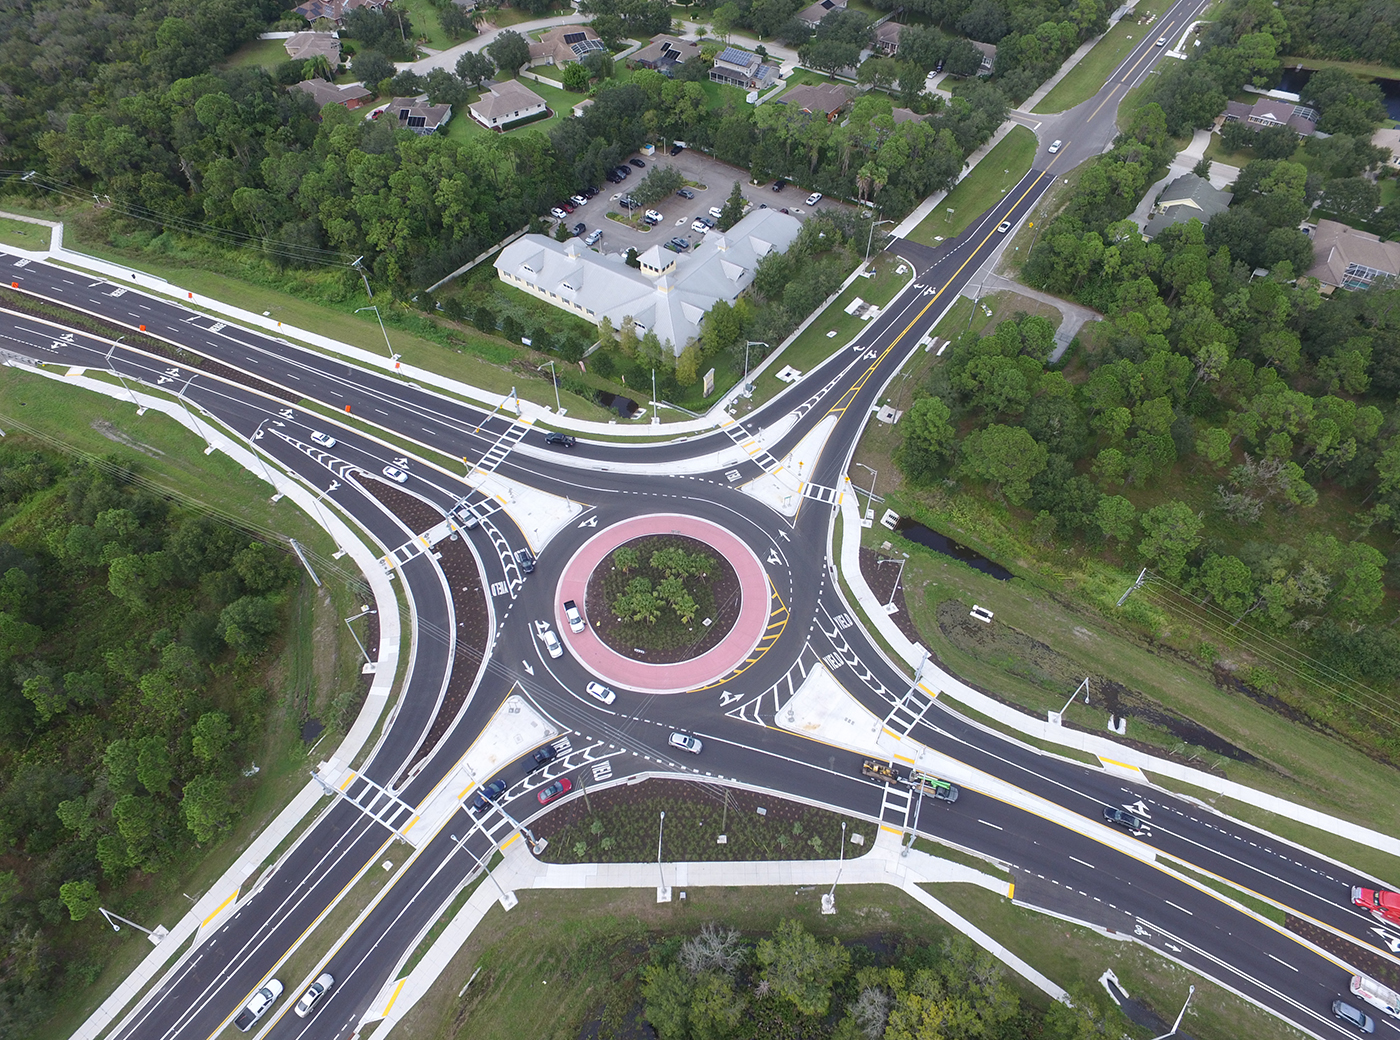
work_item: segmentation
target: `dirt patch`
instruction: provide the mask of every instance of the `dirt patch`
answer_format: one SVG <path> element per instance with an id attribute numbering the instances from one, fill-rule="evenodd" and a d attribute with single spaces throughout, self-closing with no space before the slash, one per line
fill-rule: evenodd
<path id="1" fill-rule="evenodd" d="M 1389 988 L 1400 991 L 1400 966 L 1328 930 L 1319 927 L 1306 920 L 1286 914 L 1285 923 L 1288 929 L 1355 966 L 1359 970 Z M 1375 1018 L 1379 1016 L 1368 1010 Z"/>
<path id="2" fill-rule="evenodd" d="M 907 609 L 904 587 L 902 583 L 895 589 L 895 583 L 901 572 L 897 562 L 903 557 L 884 553 L 861 546 L 859 553 L 862 576 L 879 602 L 889 603 L 893 592 L 893 601 L 898 610 L 890 617 L 902 634 L 912 642 L 922 645 L 924 641 Z"/>
<path id="3" fill-rule="evenodd" d="M 655 859 L 661 811 L 665 811 L 664 861 L 785 860 L 837 858 L 842 838 L 842 820 L 846 822 L 845 858 L 854 858 L 870 850 L 875 839 L 875 824 L 766 795 L 711 784 L 655 778 L 640 784 L 619 784 L 561 804 L 533 825 L 536 833 L 550 840 L 541 859 L 550 862 L 635 862 Z M 864 844 L 851 844 L 850 836 L 863 834 Z M 723 845 L 716 841 L 721 834 L 727 839 Z"/>
<path id="4" fill-rule="evenodd" d="M 644 659 L 647 663 L 666 664 L 691 660 L 713 648 L 727 636 L 738 619 L 742 602 L 742 588 L 732 565 L 712 547 L 700 540 L 678 535 L 635 538 L 621 546 L 638 550 L 641 562 L 626 575 L 616 569 L 611 554 L 600 562 L 588 579 L 585 598 L 586 613 L 597 637 L 618 653 Z M 645 576 L 656 589 L 663 576 L 648 564 L 653 550 L 672 548 L 709 557 L 713 564 L 707 574 L 685 578 L 684 585 L 699 609 L 689 626 L 681 622 L 672 606 L 663 601 L 660 605 L 660 615 L 654 625 L 617 617 L 613 605 L 630 580 Z"/>
<path id="5" fill-rule="evenodd" d="M 90 422 L 90 427 L 104 437 L 153 458 L 164 456 L 165 452 L 137 441 L 118 429 L 109 420 L 97 419 Z"/>

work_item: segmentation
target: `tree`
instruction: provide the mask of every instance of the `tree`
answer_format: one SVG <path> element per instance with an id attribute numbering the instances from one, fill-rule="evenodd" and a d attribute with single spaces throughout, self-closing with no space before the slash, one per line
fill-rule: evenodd
<path id="1" fill-rule="evenodd" d="M 397 73 L 393 62 L 377 51 L 368 50 L 356 56 L 353 63 L 352 70 L 366 89 L 377 93 L 381 82 L 391 78 Z"/>
<path id="2" fill-rule="evenodd" d="M 64 882 L 59 888 L 59 898 L 69 912 L 71 921 L 80 921 L 99 907 L 99 896 L 95 883 L 90 880 Z"/>
<path id="3" fill-rule="evenodd" d="M 303 63 L 302 79 L 307 80 L 319 78 L 329 81 L 333 79 L 334 71 L 326 55 L 316 55 Z"/>
<path id="4" fill-rule="evenodd" d="M 691 1040 L 721 1040 L 732 1035 L 742 1019 L 747 1006 L 747 999 L 736 992 L 729 976 L 722 972 L 705 972 L 697 979 L 692 993 L 688 1016 Z"/>
<path id="5" fill-rule="evenodd" d="M 233 809 L 230 803 L 228 783 L 215 775 L 205 774 L 196 777 L 184 786 L 179 810 L 198 843 L 205 844 L 229 828 Z"/>
<path id="6" fill-rule="evenodd" d="M 642 206 L 647 206 L 666 198 L 684 186 L 685 178 L 676 166 L 656 164 L 632 193 Z"/>
<path id="7" fill-rule="evenodd" d="M 1202 565 L 1199 577 L 1202 585 L 1220 608 L 1230 614 L 1238 617 L 1254 599 L 1254 579 L 1249 567 L 1236 557 L 1210 554 Z"/>
<path id="8" fill-rule="evenodd" d="M 914 482 L 926 482 L 931 479 L 951 453 L 955 442 L 955 431 L 950 423 L 951 411 L 941 399 L 927 396 L 915 402 L 904 418 L 905 428 L 905 439 L 897 453 L 896 462 Z"/>
<path id="9" fill-rule="evenodd" d="M 1212 160 L 1202 157 L 1193 167 L 1192 172 L 1194 175 L 1203 179 L 1208 179 L 1212 166 Z"/>
<path id="10" fill-rule="evenodd" d="M 452 40 L 459 40 L 473 33 L 473 21 L 472 16 L 455 3 L 449 2 L 443 6 L 439 7 L 437 13 L 440 27 Z"/>
<path id="11" fill-rule="evenodd" d="M 721 215 L 718 221 L 718 226 L 721 231 L 726 231 L 740 220 L 743 215 L 743 198 L 740 182 L 736 180 L 733 184 L 732 189 L 721 211 Z"/>
<path id="12" fill-rule="evenodd" d="M 1350 177 L 1331 180 L 1326 185 L 1321 203 L 1323 208 L 1339 216 L 1343 222 L 1348 223 L 1371 221 L 1380 205 L 1381 193 L 1379 185 L 1362 177 Z"/>
<path id="13" fill-rule="evenodd" d="M 850 954 L 835 938 L 828 944 L 822 944 L 805 930 L 799 921 L 789 919 L 782 922 L 770 938 L 759 941 L 756 953 L 757 959 L 764 969 L 764 979 L 776 994 L 792 1002 L 800 1014 L 820 1016 L 827 1012 L 833 986 L 844 977 L 850 965 Z"/>
<path id="14" fill-rule="evenodd" d="M 530 58 L 528 42 L 518 33 L 511 30 L 503 30 L 493 42 L 485 48 L 494 63 L 504 74 L 512 76 L 528 63 Z"/>
<path id="15" fill-rule="evenodd" d="M 1290 158 L 1298 148 L 1299 138 L 1292 128 L 1286 125 L 1275 125 L 1265 127 L 1256 132 L 1253 144 L 1256 154 L 1267 160 L 1281 160 Z"/>
<path id="16" fill-rule="evenodd" d="M 798 48 L 800 63 L 807 67 L 834 76 L 842 70 L 856 66 L 859 62 L 861 50 L 860 45 L 829 39 L 804 44 Z"/>
<path id="17" fill-rule="evenodd" d="M 1131 501 L 1120 495 L 1102 497 L 1095 508 L 1093 519 L 1106 539 L 1112 539 L 1120 543 L 1128 541 L 1132 537 L 1135 526 L 1136 510 Z"/>
<path id="18" fill-rule="evenodd" d="M 490 58 L 478 52 L 469 51 L 462 54 L 456 63 L 455 70 L 458 77 L 476 87 L 480 88 L 483 80 L 492 76 L 496 69 Z"/>
<path id="19" fill-rule="evenodd" d="M 712 923 L 706 923 L 698 934 L 685 941 L 677 954 L 677 962 L 694 977 L 706 972 L 719 972 L 731 976 L 743 963 L 746 958 L 740 933 L 733 928 Z"/>
<path id="20" fill-rule="evenodd" d="M 652 965 L 644 970 L 642 989 L 646 1018 L 661 1040 L 688 1040 L 689 1033 L 688 1024 L 691 998 L 694 987 L 692 979 L 677 966 L 673 964 L 664 966 Z"/>
<path id="21" fill-rule="evenodd" d="M 1195 451 L 1212 466 L 1218 469 L 1227 464 L 1231 457 L 1231 436 L 1228 430 L 1217 427 L 1212 427 L 1202 431 L 1195 443 Z"/>
<path id="22" fill-rule="evenodd" d="M 1151 508 L 1142 515 L 1141 523 L 1145 536 L 1138 546 L 1139 553 L 1169 580 L 1176 581 L 1184 569 L 1189 555 L 1199 545 L 1202 517 L 1182 502 L 1174 501 Z"/>
<path id="23" fill-rule="evenodd" d="M 993 424 L 981 430 L 975 431 L 964 440 L 961 453 L 963 469 L 971 476 L 985 480 L 997 487 L 1013 505 L 1020 505 L 1029 497 L 1031 480 L 1046 466 L 1049 451 L 1022 428 Z"/>
<path id="24" fill-rule="evenodd" d="M 1229 120 L 1222 125 L 1220 132 L 1222 145 L 1227 151 L 1236 152 L 1252 146 L 1254 142 L 1254 132 L 1250 126 L 1238 120 Z"/>
<path id="25" fill-rule="evenodd" d="M 623 546 L 614 550 L 612 554 L 613 566 L 625 574 L 639 564 L 639 555 L 637 549 Z"/>
<path id="26" fill-rule="evenodd" d="M 582 92 L 587 89 L 592 77 L 588 68 L 580 62 L 571 62 L 564 66 L 562 77 L 562 83 L 565 89 L 576 92 Z"/>
<path id="27" fill-rule="evenodd" d="M 219 635 L 241 655 L 254 656 L 264 648 L 268 639 L 277 629 L 279 621 L 277 606 L 268 597 L 244 596 L 225 607 L 220 616 L 218 628 Z"/>
<path id="28" fill-rule="evenodd" d="M 193 754 L 206 765 L 215 763 L 223 757 L 232 741 L 232 729 L 228 715 L 223 712 L 214 711 L 202 714 L 191 731 Z"/>

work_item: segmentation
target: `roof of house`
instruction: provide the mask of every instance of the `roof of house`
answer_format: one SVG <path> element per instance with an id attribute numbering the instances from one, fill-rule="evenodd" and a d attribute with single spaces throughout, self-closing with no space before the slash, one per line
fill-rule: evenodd
<path id="1" fill-rule="evenodd" d="M 761 63 L 762 59 L 756 54 L 749 52 L 737 47 L 729 46 L 716 56 L 715 61 L 735 66 L 742 69 L 751 69 L 757 64 Z"/>
<path id="2" fill-rule="evenodd" d="M 824 116 L 834 113 L 847 103 L 849 96 L 845 87 L 837 83 L 814 85 L 800 85 L 792 88 L 778 99 L 778 103 L 786 104 L 811 113 L 821 112 Z"/>
<path id="3" fill-rule="evenodd" d="M 1393 276 L 1400 276 L 1400 242 L 1382 242 L 1376 235 L 1360 231 L 1335 221 L 1321 219 L 1312 234 L 1315 264 L 1306 274 L 1328 285 L 1349 288 L 1347 268 L 1351 265 Z M 1365 276 L 1364 281 L 1369 282 L 1372 276 Z"/>
<path id="4" fill-rule="evenodd" d="M 910 109 L 906 108 L 894 107 L 892 110 L 893 119 L 896 125 L 905 122 L 924 119 L 924 117 Z"/>
<path id="5" fill-rule="evenodd" d="M 527 87 L 515 80 L 504 80 L 490 87 L 488 93 L 484 93 L 478 101 L 469 106 L 470 111 L 487 122 L 506 116 L 520 110 L 546 105 L 545 100 Z"/>
<path id="6" fill-rule="evenodd" d="M 293 9 L 296 13 L 300 14 L 310 22 L 325 18 L 338 23 L 346 12 L 368 6 L 377 10 L 382 6 L 383 0 L 306 0 Z"/>
<path id="7" fill-rule="evenodd" d="M 846 0 L 819 0 L 799 12 L 795 17 L 811 25 L 818 24 L 826 15 L 836 11 L 846 10 L 847 4 Z"/>
<path id="8" fill-rule="evenodd" d="M 307 32 L 297 32 L 283 42 L 290 60 L 307 60 L 319 55 L 325 56 L 332 67 L 339 65 L 341 52 L 340 43 L 335 33 Z"/>
<path id="9" fill-rule="evenodd" d="M 681 63 L 700 54 L 698 43 L 683 40 L 668 34 L 659 34 L 652 37 L 648 44 L 630 56 L 630 61 L 657 64 Z"/>
<path id="10" fill-rule="evenodd" d="M 529 45 L 531 59 L 550 58 L 557 65 L 580 60 L 591 51 L 601 51 L 607 49 L 595 32 L 587 26 L 570 24 L 556 27 L 543 34 L 540 40 Z"/>
<path id="11" fill-rule="evenodd" d="M 1197 218 L 1204 224 L 1219 213 L 1225 211 L 1233 197 L 1232 193 L 1213 188 L 1209 181 L 1194 174 L 1189 173 L 1179 177 L 1170 183 L 1159 198 L 1155 211 L 1144 227 L 1144 234 L 1149 238 L 1154 237 L 1167 227 Z"/>
<path id="12" fill-rule="evenodd" d="M 1320 117 L 1315 109 L 1291 102 L 1265 97 L 1256 102 L 1250 109 L 1246 119 L 1259 123 L 1286 124 L 1303 136 L 1309 136 L 1315 131 L 1317 122 Z"/>
<path id="13" fill-rule="evenodd" d="M 315 101 L 319 109 L 331 104 L 344 104 L 349 101 L 365 99 L 372 96 L 372 92 L 366 89 L 360 83 L 348 84 L 342 87 L 327 82 L 318 78 L 313 78 L 293 85 L 288 89 L 296 90 L 309 94 Z"/>
<path id="14" fill-rule="evenodd" d="M 601 255 L 585 248 L 575 238 L 561 244 L 544 235 L 526 235 L 504 248 L 494 265 L 501 274 L 519 277 L 564 301 L 566 308 L 575 303 L 593 311 L 595 318 L 606 315 L 616 328 L 630 315 L 641 331 L 652 331 L 677 354 L 699 334 L 702 316 L 721 298 L 731 302 L 751 283 L 759 260 L 770 251 L 787 249 L 802 228 L 798 219 L 772 209 L 759 209 L 749 214 L 727 232 L 711 231 L 690 254 L 675 254 L 653 245 L 640 256 L 641 270 L 628 267 L 619 255 Z"/>
<path id="15" fill-rule="evenodd" d="M 996 45 L 981 42 L 973 40 L 971 42 L 974 47 L 981 51 L 984 57 L 984 66 L 994 63 L 997 53 L 997 49 Z"/>
<path id="16" fill-rule="evenodd" d="M 1389 150 L 1391 154 L 1391 163 L 1400 160 L 1400 128 L 1383 128 L 1376 131 L 1371 140 L 1373 146 Z"/>
<path id="17" fill-rule="evenodd" d="M 900 36 L 906 27 L 904 24 L 890 20 L 880 23 L 874 31 L 877 42 L 897 44 Z"/>
<path id="18" fill-rule="evenodd" d="M 418 126 L 428 129 L 432 129 L 451 119 L 451 105 L 430 105 L 426 94 L 413 98 L 394 98 L 387 107 L 386 111 L 397 118 L 401 126 L 413 127 Z M 413 122 L 416 118 L 421 118 L 425 121 L 419 125 Z"/>

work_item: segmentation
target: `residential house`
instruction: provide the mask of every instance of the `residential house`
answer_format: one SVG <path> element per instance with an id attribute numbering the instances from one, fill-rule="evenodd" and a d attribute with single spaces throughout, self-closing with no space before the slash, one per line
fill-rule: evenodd
<path id="1" fill-rule="evenodd" d="M 802 21 L 810 28 L 814 30 L 824 17 L 833 12 L 847 10 L 847 0 L 819 0 L 797 13 L 796 18 Z"/>
<path id="2" fill-rule="evenodd" d="M 989 72 L 993 69 L 998 48 L 994 45 L 977 41 L 969 41 L 982 53 L 981 70 L 984 72 Z"/>
<path id="3" fill-rule="evenodd" d="M 352 10 L 363 8 L 378 10 L 382 8 L 385 0 L 306 0 L 292 9 L 313 24 L 321 18 L 338 25 L 342 24 L 345 14 Z"/>
<path id="4" fill-rule="evenodd" d="M 605 46 L 596 33 L 589 27 L 580 25 L 566 25 L 555 27 L 544 34 L 539 42 L 531 42 L 529 46 L 531 66 L 541 64 L 562 66 L 569 63 L 580 61 L 590 52 L 606 50 Z"/>
<path id="5" fill-rule="evenodd" d="M 920 120 L 924 119 L 924 116 L 908 108 L 894 107 L 892 111 L 893 122 L 897 125 L 906 122 Z"/>
<path id="6" fill-rule="evenodd" d="M 641 269 L 628 267 L 620 254 L 602 255 L 586 248 L 576 238 L 560 243 L 545 235 L 525 235 L 504 248 L 495 263 L 499 279 L 593 323 L 606 316 L 617 329 L 631 316 L 639 336 L 652 331 L 677 355 L 700 334 L 703 316 L 721 299 L 731 303 L 751 284 L 759 261 L 770 252 L 785 250 L 799 234 L 801 222 L 772 208 L 753 211 L 726 232 L 711 231 L 690 254 L 676 254 L 651 245 L 639 258 Z"/>
<path id="7" fill-rule="evenodd" d="M 1323 219 L 1318 221 L 1312 234 L 1315 262 L 1306 275 L 1321 282 L 1320 291 L 1327 295 L 1339 288 L 1350 290 L 1366 288 L 1377 282 L 1400 278 L 1400 242 L 1382 242 L 1376 235 L 1360 231 L 1335 221 Z"/>
<path id="8" fill-rule="evenodd" d="M 335 33 L 325 32 L 309 32 L 297 32 L 283 42 L 290 60 L 309 60 L 319 56 L 325 57 L 330 67 L 334 69 L 340 64 L 341 58 L 340 42 Z"/>
<path id="9" fill-rule="evenodd" d="M 780 70 L 778 66 L 766 64 L 760 56 L 736 47 L 728 47 L 715 58 L 710 74 L 711 81 L 734 86 L 744 90 L 761 89 L 776 82 Z"/>
<path id="10" fill-rule="evenodd" d="M 505 80 L 494 85 L 476 102 L 468 107 L 473 117 L 484 126 L 493 129 L 502 129 L 510 124 L 547 112 L 548 108 L 544 99 L 516 80 Z"/>
<path id="11" fill-rule="evenodd" d="M 808 113 L 821 115 L 830 122 L 850 100 L 846 87 L 838 83 L 816 85 L 801 85 L 794 87 L 781 96 L 777 103 L 797 108 Z"/>
<path id="12" fill-rule="evenodd" d="M 329 105 L 338 104 L 350 110 L 361 108 L 375 95 L 358 83 L 339 86 L 317 78 L 313 78 L 293 85 L 289 89 L 307 94 L 313 98 L 319 112 Z"/>
<path id="13" fill-rule="evenodd" d="M 1256 128 L 1287 125 L 1303 138 L 1313 135 L 1320 117 L 1315 109 L 1288 101 L 1265 97 L 1251 105 L 1232 101 L 1227 103 L 1224 120 L 1245 122 Z"/>
<path id="14" fill-rule="evenodd" d="M 450 105 L 429 105 L 426 94 L 415 98 L 394 98 L 384 111 L 390 116 L 397 116 L 399 128 L 408 129 L 420 135 L 427 135 L 434 132 L 449 121 L 452 113 Z"/>
<path id="15" fill-rule="evenodd" d="M 900 37 L 906 27 L 906 25 L 890 20 L 882 22 L 875 28 L 875 49 L 886 56 L 898 53 Z"/>
<path id="16" fill-rule="evenodd" d="M 1195 219 L 1206 225 L 1215 215 L 1227 210 L 1233 194 L 1212 187 L 1208 180 L 1193 174 L 1185 174 L 1172 181 L 1159 197 L 1156 205 L 1143 230 L 1145 237 L 1151 239 L 1168 227 Z"/>
<path id="17" fill-rule="evenodd" d="M 1400 168 L 1400 129 L 1394 128 L 1383 128 L 1376 131 L 1371 140 L 1373 146 L 1390 151 L 1390 158 L 1386 160 L 1386 164 L 1392 168 Z"/>
<path id="18" fill-rule="evenodd" d="M 683 40 L 667 34 L 657 34 L 647 45 L 636 52 L 627 60 L 631 66 L 659 71 L 668 76 L 673 76 L 677 67 L 700 56 L 700 50 L 697 43 Z"/>

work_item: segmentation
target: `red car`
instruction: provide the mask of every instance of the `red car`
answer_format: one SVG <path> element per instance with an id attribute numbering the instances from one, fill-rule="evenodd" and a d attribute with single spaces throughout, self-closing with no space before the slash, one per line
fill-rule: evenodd
<path id="1" fill-rule="evenodd" d="M 1351 893 L 1353 904 L 1359 908 L 1369 911 L 1389 921 L 1400 924 L 1400 893 L 1384 890 L 1376 890 L 1353 886 Z"/>
<path id="2" fill-rule="evenodd" d="M 571 781 L 567 778 L 560 778 L 539 791 L 537 797 L 539 803 L 543 805 L 548 803 L 571 790 L 572 786 Z"/>

